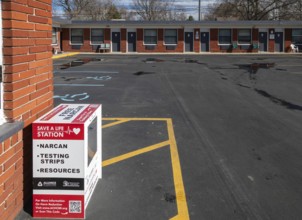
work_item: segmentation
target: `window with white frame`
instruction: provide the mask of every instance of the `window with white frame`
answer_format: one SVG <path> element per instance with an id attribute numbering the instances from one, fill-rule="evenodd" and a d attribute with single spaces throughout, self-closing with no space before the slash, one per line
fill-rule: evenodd
<path id="1" fill-rule="evenodd" d="M 233 42 L 231 42 L 232 38 L 231 29 L 219 29 L 219 37 L 218 35 L 219 40 L 219 44 L 224 45 L 229 45 Z"/>
<path id="2" fill-rule="evenodd" d="M 104 42 L 104 30 L 102 29 L 91 29 L 91 44 L 99 44 Z"/>
<path id="3" fill-rule="evenodd" d="M 144 32 L 144 44 L 147 45 L 156 45 L 157 43 L 157 30 L 155 29 L 145 29 Z"/>
<path id="4" fill-rule="evenodd" d="M 52 28 L 52 44 L 55 45 L 57 44 L 57 28 Z"/>
<path id="5" fill-rule="evenodd" d="M 292 32 L 292 43 L 299 45 L 302 45 L 302 29 L 293 29 Z"/>
<path id="6" fill-rule="evenodd" d="M 83 42 L 83 29 L 73 28 L 75 29 L 71 29 L 71 36 L 70 40 L 71 44 L 83 44 L 84 40 Z"/>
<path id="7" fill-rule="evenodd" d="M 164 41 L 166 45 L 176 45 L 178 41 L 177 36 L 177 29 L 165 29 L 164 34 Z"/>
<path id="8" fill-rule="evenodd" d="M 251 44 L 252 37 L 251 36 L 251 30 L 249 29 L 238 29 L 238 44 L 243 44 L 241 45 L 248 44 L 248 45 Z"/>

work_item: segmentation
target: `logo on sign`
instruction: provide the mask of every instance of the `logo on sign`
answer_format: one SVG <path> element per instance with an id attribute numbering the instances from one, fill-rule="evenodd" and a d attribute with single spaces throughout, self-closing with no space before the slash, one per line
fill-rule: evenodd
<path id="1" fill-rule="evenodd" d="M 47 181 L 49 182 L 44 181 L 43 184 L 40 180 L 37 185 L 39 187 L 56 187 L 56 182 L 54 181 Z"/>
<path id="2" fill-rule="evenodd" d="M 75 182 L 63 181 L 63 187 L 70 187 L 79 188 L 80 186 L 80 182 Z"/>
<path id="3" fill-rule="evenodd" d="M 81 129 L 79 128 L 73 128 L 73 132 L 77 135 L 80 133 Z"/>

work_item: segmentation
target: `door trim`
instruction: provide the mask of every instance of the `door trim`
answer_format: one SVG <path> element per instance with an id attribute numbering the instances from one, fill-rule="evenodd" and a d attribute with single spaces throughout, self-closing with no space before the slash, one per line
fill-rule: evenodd
<path id="1" fill-rule="evenodd" d="M 135 43 L 137 47 L 137 32 L 135 31 L 129 31 L 127 30 L 126 42 L 126 46 L 127 50 L 126 48 L 126 53 L 129 53 L 128 49 L 128 33 L 135 33 Z M 137 53 L 137 48 L 136 46 L 136 51 L 132 52 L 134 51 L 130 52 L 131 53 Z"/>
<path id="2" fill-rule="evenodd" d="M 210 35 L 210 31 L 200 31 L 200 42 L 199 40 L 200 44 L 200 52 L 205 53 L 210 53 L 211 51 L 211 47 L 210 49 L 211 44 L 210 43 L 211 39 Z M 202 51 L 201 44 L 201 33 L 206 33 L 204 32 L 208 33 L 209 39 L 208 38 L 208 43 L 209 51 Z"/>
<path id="3" fill-rule="evenodd" d="M 119 41 L 120 45 L 120 51 L 115 51 L 115 53 L 117 53 L 121 52 L 121 31 L 115 31 L 111 30 L 111 34 L 110 38 L 112 39 L 110 39 L 111 45 L 110 43 L 111 46 L 110 51 L 113 52 L 112 50 L 113 50 L 112 34 L 115 33 L 119 33 L 120 37 Z"/>
<path id="4" fill-rule="evenodd" d="M 192 31 L 184 31 L 184 53 L 189 53 L 194 53 L 194 31 L 190 32 Z M 188 51 L 188 52 L 186 50 L 186 33 L 192 33 L 192 38 L 193 36 L 192 41 L 193 44 L 192 45 L 193 48 L 192 51 Z"/>

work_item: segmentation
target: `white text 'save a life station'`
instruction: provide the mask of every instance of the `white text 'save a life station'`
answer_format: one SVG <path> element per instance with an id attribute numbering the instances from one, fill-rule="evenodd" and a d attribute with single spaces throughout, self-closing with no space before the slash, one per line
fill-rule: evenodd
<path id="1" fill-rule="evenodd" d="M 33 124 L 33 217 L 40 218 L 67 218 L 80 219 L 85 218 L 85 210 L 97 183 L 102 174 L 101 166 L 102 156 L 102 136 L 101 132 L 102 114 L 101 105 L 93 104 L 62 104 L 57 107 L 37 120 Z"/>

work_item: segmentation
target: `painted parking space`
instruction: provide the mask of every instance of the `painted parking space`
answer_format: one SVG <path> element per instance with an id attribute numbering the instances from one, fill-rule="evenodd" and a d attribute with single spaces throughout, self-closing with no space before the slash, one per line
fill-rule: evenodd
<path id="1" fill-rule="evenodd" d="M 83 103 L 103 103 L 103 117 L 107 118 L 103 127 L 104 153 L 103 178 L 89 207 L 88 219 L 180 219 L 182 197 L 186 199 L 187 207 L 191 219 L 254 219 L 258 217 L 277 219 L 284 215 L 292 217 L 302 216 L 300 207 L 301 197 L 298 191 L 299 183 L 295 178 L 300 176 L 297 171 L 301 142 L 301 74 L 298 56 L 288 56 L 258 55 L 162 56 L 148 55 L 118 56 L 88 55 L 84 54 L 70 58 L 65 58 L 55 61 L 54 84 L 75 84 L 68 86 L 55 85 L 54 89 L 55 95 L 60 97 L 54 99 L 55 105 L 66 102 Z M 181 164 L 181 174 L 184 190 L 182 196 L 176 198 L 177 182 L 174 178 L 175 167 L 172 163 L 172 151 L 166 119 L 173 118 L 173 128 L 177 142 L 177 151 Z M 60 66 L 69 62 L 88 58 L 104 61 L 93 61 L 82 65 L 60 70 Z M 131 120 L 144 118 L 162 118 L 162 121 L 147 121 Z M 104 85 L 106 86 L 83 86 L 88 84 Z M 285 208 L 284 201 L 292 205 Z M 298 201 L 294 205 L 291 201 Z"/>
<path id="2" fill-rule="evenodd" d="M 101 128 L 105 129 L 131 122 L 161 122 L 165 124 L 167 133 L 167 140 L 131 151 L 114 157 L 103 160 L 102 164 L 103 168 L 107 167 L 125 160 L 130 160 L 135 157 L 155 151 L 162 148 L 169 148 L 170 152 L 170 161 L 169 161 L 172 165 L 172 171 L 175 193 L 175 201 L 177 208 L 177 212 L 174 217 L 169 218 L 175 220 L 185 220 L 189 219 L 189 216 L 187 203 L 184 184 L 183 181 L 180 161 L 174 132 L 173 127 L 173 123 L 171 118 L 102 118 L 105 123 Z M 109 146 L 103 146 L 106 147 L 111 147 Z"/>

